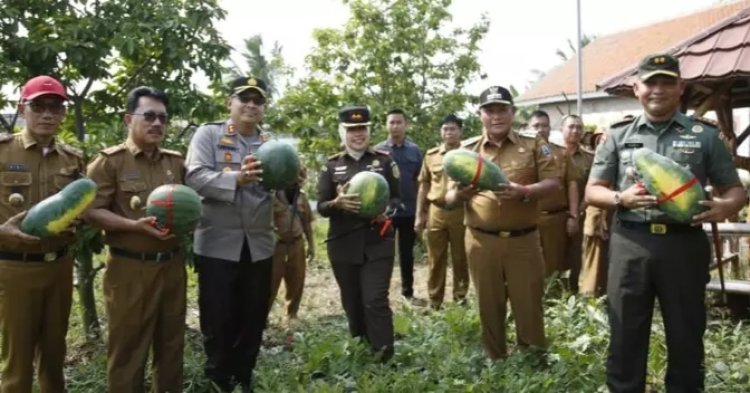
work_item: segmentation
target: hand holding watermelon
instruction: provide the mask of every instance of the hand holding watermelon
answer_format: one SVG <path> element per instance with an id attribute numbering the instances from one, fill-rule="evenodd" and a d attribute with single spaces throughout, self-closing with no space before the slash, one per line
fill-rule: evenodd
<path id="1" fill-rule="evenodd" d="M 456 149 L 448 152 L 443 158 L 443 167 L 446 174 L 453 180 L 465 186 L 471 185 L 480 190 L 485 190 L 498 191 L 501 184 L 509 182 L 499 167 L 490 161 L 473 151 L 462 149 Z"/>
<path id="2" fill-rule="evenodd" d="M 358 194 L 347 194 L 347 190 L 349 186 L 349 182 L 343 185 L 338 187 L 337 191 L 337 195 L 333 202 L 334 205 L 341 210 L 355 214 L 359 213 L 361 206 L 361 202 Z"/>
<path id="3" fill-rule="evenodd" d="M 244 185 L 253 182 L 263 182 L 262 174 L 263 176 L 262 162 L 253 155 L 247 155 L 243 160 L 243 164 L 240 170 L 240 173 L 237 178 L 238 185 Z"/>
<path id="4" fill-rule="evenodd" d="M 527 187 L 523 185 L 517 183 L 511 182 L 499 185 L 499 190 L 495 191 L 495 195 L 502 200 L 519 200 L 524 198 L 528 195 L 529 191 Z"/>
<path id="5" fill-rule="evenodd" d="M 160 240 L 168 240 L 175 237 L 168 228 L 159 229 L 158 226 L 156 217 L 151 216 L 141 218 L 135 221 L 135 226 L 137 230 L 144 233 L 154 237 Z"/>
<path id="6" fill-rule="evenodd" d="M 31 243 L 39 241 L 39 237 L 29 235 L 20 230 L 20 225 L 27 212 L 25 211 L 11 217 L 4 223 L 0 225 L 0 240 L 11 242 L 20 241 L 24 243 Z"/>

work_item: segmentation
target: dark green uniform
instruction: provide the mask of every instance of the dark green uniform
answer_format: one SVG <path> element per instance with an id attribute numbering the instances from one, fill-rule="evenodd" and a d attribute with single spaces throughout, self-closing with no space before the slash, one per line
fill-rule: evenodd
<path id="1" fill-rule="evenodd" d="M 702 228 L 674 222 L 656 208 L 631 210 L 620 207 L 615 215 L 609 255 L 610 259 L 607 294 L 611 335 L 607 368 L 607 384 L 612 392 L 644 392 L 650 332 L 654 300 L 658 299 L 665 326 L 669 361 L 666 376 L 667 392 L 702 392 L 704 376 L 704 351 L 702 339 L 706 325 L 706 313 L 704 305 L 705 285 L 709 279 L 710 245 Z M 636 148 L 645 147 L 670 158 L 690 169 L 704 187 L 709 181 L 714 187 L 722 188 L 740 184 L 731 156 L 719 138 L 717 128 L 702 120 L 691 118 L 678 112 L 665 124 L 652 124 L 644 115 L 613 125 L 608 137 L 598 148 L 590 175 L 592 179 L 610 182 L 614 190 L 627 190 L 635 180 L 626 175 L 626 168 L 633 166 L 632 153 Z"/>
<path id="2" fill-rule="evenodd" d="M 355 337 L 364 337 L 375 351 L 384 351 L 389 355 L 393 350 L 393 325 L 388 296 L 393 266 L 395 248 L 392 229 L 381 234 L 382 225 L 338 209 L 332 203 L 337 194 L 337 187 L 345 184 L 357 173 L 364 171 L 373 171 L 384 176 L 389 183 L 392 204 L 397 202 L 399 196 L 398 179 L 398 171 L 394 169 L 395 165 L 386 153 L 368 150 L 358 161 L 344 151 L 329 158 L 319 178 L 318 189 L 319 200 L 318 211 L 323 217 L 330 217 L 327 248 L 336 280 L 341 290 L 341 300 L 347 316 L 351 334 Z"/>

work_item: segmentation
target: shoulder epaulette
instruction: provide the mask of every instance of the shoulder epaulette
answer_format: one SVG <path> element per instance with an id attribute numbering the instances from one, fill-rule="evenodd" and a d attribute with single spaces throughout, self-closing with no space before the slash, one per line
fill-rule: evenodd
<path id="1" fill-rule="evenodd" d="M 336 153 L 327 157 L 329 161 L 332 160 L 336 159 L 340 157 L 345 153 L 343 152 L 338 152 Z"/>
<path id="2" fill-rule="evenodd" d="M 624 118 L 618 121 L 613 123 L 610 125 L 610 129 L 623 126 L 632 123 L 634 120 L 635 122 L 635 117 L 631 117 L 633 118 Z"/>
<path id="3" fill-rule="evenodd" d="M 83 151 L 80 149 L 67 144 L 61 143 L 59 143 L 60 148 L 65 152 L 69 154 L 73 155 L 79 158 L 83 158 Z"/>
<path id="4" fill-rule="evenodd" d="M 481 140 L 482 136 L 480 135 L 478 136 L 472 137 L 465 140 L 461 141 L 461 146 L 464 147 L 472 145 L 480 140 Z"/>
<path id="5" fill-rule="evenodd" d="M 125 144 L 119 144 L 121 145 L 117 145 L 109 147 L 101 151 L 101 153 L 108 156 L 125 150 L 126 148 Z"/>
<path id="6" fill-rule="evenodd" d="M 386 156 L 390 156 L 390 153 L 387 151 L 375 149 L 372 149 L 372 153 L 373 152 L 377 154 L 385 155 Z"/>
<path id="7" fill-rule="evenodd" d="M 695 121 L 715 128 L 719 128 L 719 124 L 715 120 L 706 118 L 704 117 L 691 116 L 691 118 Z"/>
<path id="8" fill-rule="evenodd" d="M 222 125 L 226 122 L 224 121 L 215 121 L 211 122 L 207 122 L 200 125 L 202 126 L 211 125 Z"/>
<path id="9" fill-rule="evenodd" d="M 439 152 L 440 148 L 440 146 L 436 147 L 434 147 L 430 149 L 429 148 L 426 152 L 427 155 L 433 154 Z"/>
<path id="10" fill-rule="evenodd" d="M 176 150 L 166 149 L 160 149 L 161 153 L 162 153 L 179 157 L 183 157 L 182 153 Z"/>
<path id="11" fill-rule="evenodd" d="M 10 141 L 14 139 L 14 134 L 8 133 L 4 133 L 0 134 L 0 143 L 2 143 Z"/>

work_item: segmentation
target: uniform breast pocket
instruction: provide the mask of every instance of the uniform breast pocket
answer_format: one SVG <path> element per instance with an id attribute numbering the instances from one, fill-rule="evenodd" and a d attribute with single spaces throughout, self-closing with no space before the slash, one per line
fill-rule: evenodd
<path id="1" fill-rule="evenodd" d="M 333 182 L 337 184 L 338 185 L 342 185 L 349 181 L 351 177 L 348 173 L 335 173 L 332 177 Z"/>
<path id="2" fill-rule="evenodd" d="M 502 169 L 510 181 L 521 184 L 530 184 L 535 183 L 537 178 L 536 173 L 536 167 L 533 155 L 527 155 L 514 160 L 507 164 L 502 166 Z"/>
<path id="3" fill-rule="evenodd" d="M 0 172 L 0 186 L 2 187 L 2 191 L 0 203 L 6 206 L 10 206 L 19 210 L 31 205 L 30 201 L 31 195 L 30 191 L 32 184 L 32 174 L 28 172 Z"/>
<path id="4" fill-rule="evenodd" d="M 668 155 L 669 157 L 682 166 L 691 170 L 695 175 L 702 175 L 704 171 L 703 168 L 703 151 L 700 149 L 680 149 L 672 148 Z"/>
<path id="5" fill-rule="evenodd" d="M 217 170 L 229 171 L 239 171 L 241 166 L 242 158 L 241 153 L 237 150 L 230 150 L 218 149 L 215 154 L 215 161 Z"/>
<path id="6" fill-rule="evenodd" d="M 442 165 L 434 165 L 429 167 L 429 170 L 431 175 L 433 179 L 432 180 L 436 182 L 440 182 L 442 179 L 444 174 L 444 170 Z"/>
<path id="7" fill-rule="evenodd" d="M 120 182 L 119 204 L 123 207 L 125 211 L 140 211 L 145 205 L 148 196 L 146 183 L 141 180 L 123 180 Z"/>
<path id="8" fill-rule="evenodd" d="M 79 177 L 78 168 L 74 166 L 72 167 L 66 167 L 61 169 L 56 173 L 54 175 L 53 183 L 55 187 L 55 192 L 59 191 L 70 183 L 75 180 Z"/>

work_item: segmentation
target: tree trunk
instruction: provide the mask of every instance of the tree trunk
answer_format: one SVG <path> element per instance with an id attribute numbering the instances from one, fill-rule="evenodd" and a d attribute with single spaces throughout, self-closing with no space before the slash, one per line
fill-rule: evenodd
<path id="1" fill-rule="evenodd" d="M 98 318 L 94 288 L 94 283 L 97 271 L 93 266 L 93 253 L 90 248 L 84 246 L 76 256 L 76 288 L 79 299 L 79 313 L 84 326 L 86 336 L 88 341 L 98 341 L 101 336 L 101 330 Z"/>

